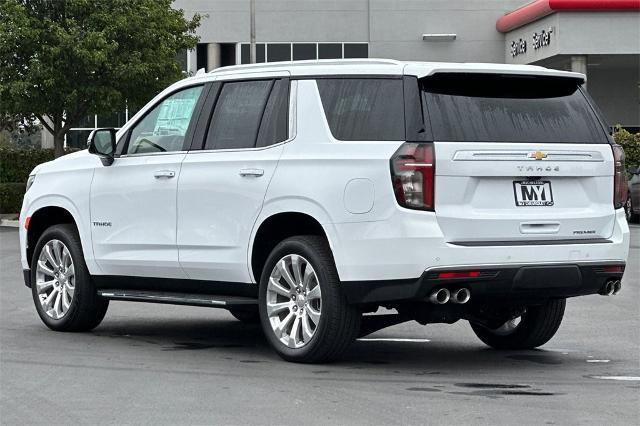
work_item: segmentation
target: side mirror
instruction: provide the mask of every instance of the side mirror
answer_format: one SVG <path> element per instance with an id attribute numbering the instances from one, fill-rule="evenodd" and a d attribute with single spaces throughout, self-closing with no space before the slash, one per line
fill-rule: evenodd
<path id="1" fill-rule="evenodd" d="M 110 166 L 114 161 L 114 156 L 116 149 L 116 130 L 112 128 L 100 128 L 92 131 L 89 136 L 87 144 L 89 153 L 97 155 L 101 159 L 103 166 Z"/>

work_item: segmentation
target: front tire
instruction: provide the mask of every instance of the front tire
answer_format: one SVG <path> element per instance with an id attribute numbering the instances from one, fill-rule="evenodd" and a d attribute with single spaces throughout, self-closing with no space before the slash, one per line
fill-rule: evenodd
<path id="1" fill-rule="evenodd" d="M 361 314 L 355 306 L 349 305 L 340 288 L 340 282 L 330 249 L 325 239 L 317 236 L 296 236 L 283 241 L 276 246 L 267 260 L 260 281 L 259 306 L 261 323 L 268 341 L 280 356 L 287 361 L 306 363 L 318 363 L 334 360 L 344 353 L 357 336 L 359 331 Z"/>
<path id="2" fill-rule="evenodd" d="M 68 224 L 59 224 L 46 229 L 35 246 L 31 267 L 32 296 L 39 316 L 46 326 L 55 331 L 88 331 L 99 325 L 106 313 L 109 301 L 98 296 L 85 262 L 79 236 L 75 226 Z"/>
<path id="3" fill-rule="evenodd" d="M 532 349 L 544 345 L 555 335 L 561 323 L 565 311 L 566 299 L 558 299 L 549 301 L 542 305 L 528 307 L 520 317 L 507 321 L 500 327 L 491 329 L 479 324 L 471 323 L 471 327 L 480 340 L 494 349 L 507 350 L 513 350 Z"/>

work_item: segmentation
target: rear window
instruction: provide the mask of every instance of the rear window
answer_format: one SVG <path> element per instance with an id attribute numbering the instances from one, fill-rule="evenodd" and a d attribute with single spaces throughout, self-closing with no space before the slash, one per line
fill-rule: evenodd
<path id="1" fill-rule="evenodd" d="M 405 140 L 404 107 L 402 79 L 372 78 L 340 78 L 338 79 L 318 79 L 317 84 L 327 120 L 333 136 L 337 139 L 347 141 L 368 141 Z"/>
<path id="2" fill-rule="evenodd" d="M 554 77 L 472 74 L 448 74 L 444 73 L 421 79 L 423 98 L 428 110 L 434 139 L 440 141 L 486 142 L 581 143 L 608 143 L 606 134 L 575 79 Z"/>

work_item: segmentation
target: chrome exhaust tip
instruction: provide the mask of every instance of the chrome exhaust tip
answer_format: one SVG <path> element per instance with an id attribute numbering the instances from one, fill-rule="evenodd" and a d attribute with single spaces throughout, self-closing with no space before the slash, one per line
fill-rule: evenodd
<path id="1" fill-rule="evenodd" d="M 604 296 L 610 296 L 614 294 L 615 290 L 615 280 L 611 280 L 606 282 L 602 288 L 599 293 L 600 294 Z"/>
<path id="2" fill-rule="evenodd" d="M 435 304 L 446 304 L 450 299 L 451 294 L 450 294 L 449 290 L 445 288 L 441 288 L 441 289 L 436 290 L 430 295 L 429 300 L 431 302 Z"/>
<path id="3" fill-rule="evenodd" d="M 466 304 L 470 299 L 471 295 L 469 290 L 465 288 L 460 288 L 452 293 L 451 296 L 451 302 L 458 304 Z"/>
<path id="4" fill-rule="evenodd" d="M 614 288 L 613 295 L 617 295 L 621 290 L 621 285 L 622 285 L 620 280 L 618 280 L 614 282 L 613 285 Z"/>

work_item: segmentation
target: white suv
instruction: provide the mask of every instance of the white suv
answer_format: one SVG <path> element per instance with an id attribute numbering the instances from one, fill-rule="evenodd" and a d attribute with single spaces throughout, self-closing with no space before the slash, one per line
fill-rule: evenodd
<path id="1" fill-rule="evenodd" d="M 111 299 L 226 308 L 242 322 L 260 321 L 270 344 L 287 361 L 319 362 L 337 358 L 356 337 L 411 319 L 423 324 L 468 320 L 480 340 L 495 348 L 532 348 L 546 343 L 559 328 L 568 296 L 618 293 L 628 253 L 629 233 L 623 208 L 626 191 L 622 150 L 611 142 L 606 126 L 583 88 L 584 75 L 530 66 L 440 63 L 405 63 L 387 60 L 350 60 L 279 63 L 230 67 L 182 80 L 163 91 L 118 131 L 100 128 L 89 137 L 89 150 L 74 153 L 37 167 L 31 175 L 21 214 L 21 256 L 26 285 L 30 287 L 38 314 L 48 327 L 62 331 L 90 330 L 101 322 Z M 382 306 L 397 311 L 392 315 L 369 315 Z"/>

